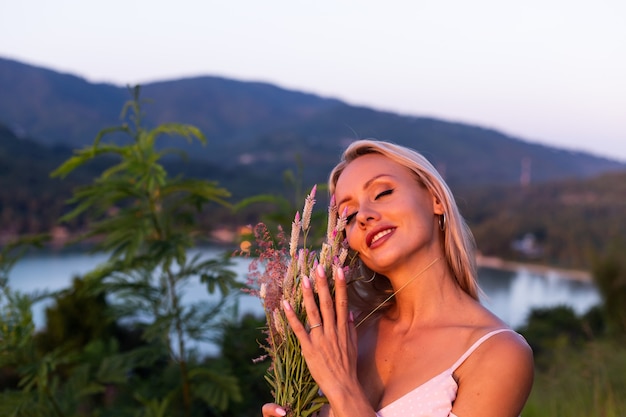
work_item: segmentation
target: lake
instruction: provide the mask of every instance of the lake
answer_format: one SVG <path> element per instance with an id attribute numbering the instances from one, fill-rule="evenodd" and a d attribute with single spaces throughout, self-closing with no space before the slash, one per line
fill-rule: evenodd
<path id="1" fill-rule="evenodd" d="M 539 271 L 522 267 L 512 271 L 483 267 L 479 271 L 479 282 L 484 293 L 483 304 L 513 328 L 523 325 L 531 309 L 537 307 L 548 307 L 560 305 L 570 305 L 579 315 L 600 302 L 599 294 L 592 283 L 571 279 L 553 270 Z M 87 272 L 106 259 L 105 254 L 68 253 L 49 253 L 27 256 L 19 261 L 11 272 L 9 281 L 12 288 L 24 292 L 40 290 L 48 290 L 52 291 L 67 288 L 74 276 Z M 240 299 L 240 310 L 242 314 L 249 312 L 263 314 L 261 304 L 257 298 L 245 295 Z M 198 288 L 188 287 L 185 298 L 191 302 L 207 298 L 207 291 L 198 283 Z M 249 260 L 237 257 L 232 268 L 243 280 L 246 274 Z M 39 303 L 34 312 L 35 324 L 40 328 L 43 324 L 43 311 L 46 303 Z M 216 249 L 205 249 L 204 254 L 209 257 L 219 253 Z"/>

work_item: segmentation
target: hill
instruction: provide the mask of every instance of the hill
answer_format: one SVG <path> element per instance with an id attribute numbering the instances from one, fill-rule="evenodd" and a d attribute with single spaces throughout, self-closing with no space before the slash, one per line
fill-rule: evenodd
<path id="1" fill-rule="evenodd" d="M 266 83 L 243 82 L 208 76 L 199 78 L 153 83 L 142 86 L 143 98 L 149 101 L 146 123 L 176 122 L 193 124 L 201 128 L 204 133 L 219 143 L 246 138 L 256 133 L 272 129 L 285 123 L 305 119 L 321 109 L 334 106 L 340 103 L 336 100 L 320 98 L 314 95 L 289 91 Z M 47 144 L 68 144 L 75 147 L 89 143 L 101 128 L 119 123 L 120 112 L 125 102 L 130 98 L 126 87 L 121 87 L 108 84 L 93 84 L 79 77 L 0 58 L 0 91 L 4 92 L 0 98 L 0 121 L 9 126 L 19 134 L 27 135 Z"/>
<path id="2" fill-rule="evenodd" d="M 71 195 L 72 182 L 68 181 L 64 183 L 50 179 L 49 174 L 58 164 L 71 155 L 71 149 L 60 147 L 48 147 L 26 138 L 17 138 L 13 132 L 5 126 L 0 125 L 0 242 L 15 235 L 30 232 L 49 231 L 52 227 L 64 208 L 64 200 Z"/>
<path id="3" fill-rule="evenodd" d="M 460 208 L 474 234 L 481 253 L 511 260 L 529 261 L 572 268 L 588 268 L 593 257 L 603 253 L 613 244 L 626 244 L 626 172 L 604 174 L 587 180 L 570 180 L 531 185 L 526 187 L 512 186 L 483 187 L 459 193 Z"/>
<path id="4" fill-rule="evenodd" d="M 568 178 L 586 178 L 606 172 L 626 170 L 626 164 L 579 152 L 570 152 L 521 140 L 490 129 L 429 118 L 401 115 L 350 105 L 335 99 L 287 90 L 265 83 L 245 82 L 209 76 L 145 84 L 142 88 L 142 97 L 150 102 L 146 107 L 146 120 L 150 125 L 172 121 L 194 124 L 209 137 L 209 146 L 202 148 L 195 146 L 186 148 L 198 161 L 229 172 L 246 171 L 274 178 L 288 168 L 293 168 L 297 157 L 301 157 L 307 182 L 324 182 L 329 169 L 337 160 L 344 145 L 353 139 L 372 137 L 409 145 L 424 153 L 443 173 L 453 187 L 519 183 L 523 175 L 528 173 L 531 182 L 541 182 Z M 43 144 L 61 144 L 75 148 L 91 143 L 96 133 L 104 127 L 118 124 L 120 110 L 129 96 L 126 88 L 107 84 L 92 84 L 79 77 L 0 58 L 0 122 L 12 128 L 20 137 L 25 136 Z M 173 143 L 164 141 L 163 147 Z"/>

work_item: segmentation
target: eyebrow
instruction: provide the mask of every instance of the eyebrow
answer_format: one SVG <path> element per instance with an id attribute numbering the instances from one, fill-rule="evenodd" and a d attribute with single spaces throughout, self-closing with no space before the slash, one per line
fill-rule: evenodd
<path id="1" fill-rule="evenodd" d="M 364 184 L 362 189 L 364 190 L 368 188 L 373 182 L 382 177 L 391 177 L 391 175 L 389 174 L 379 174 L 367 180 Z M 351 196 L 348 196 L 337 203 L 337 207 L 349 200 L 350 200 Z"/>

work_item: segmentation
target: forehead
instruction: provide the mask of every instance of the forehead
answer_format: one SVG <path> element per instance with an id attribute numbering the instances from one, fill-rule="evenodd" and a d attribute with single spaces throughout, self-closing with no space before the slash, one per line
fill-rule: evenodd
<path id="1" fill-rule="evenodd" d="M 350 193 L 355 189 L 361 189 L 370 181 L 382 175 L 386 178 L 390 177 L 396 180 L 414 180 L 412 173 L 405 167 L 382 155 L 376 154 L 369 154 L 358 157 L 347 165 L 339 177 L 335 189 L 335 194 L 339 197 L 344 194 Z"/>

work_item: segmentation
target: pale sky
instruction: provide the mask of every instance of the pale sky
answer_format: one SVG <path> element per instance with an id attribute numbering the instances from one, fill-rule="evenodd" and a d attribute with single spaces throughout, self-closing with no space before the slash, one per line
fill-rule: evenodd
<path id="1" fill-rule="evenodd" d="M 216 75 L 239 80 L 269 82 L 285 88 L 337 98 L 353 104 L 410 115 L 434 117 L 492 128 L 521 139 L 574 150 L 580 150 L 626 162 L 626 0 L 445 0 L 431 1 L 409 0 L 150 0 L 0 0 L 0 56 L 83 77 L 92 82 L 110 82 L 121 86 L 193 76 Z"/>

